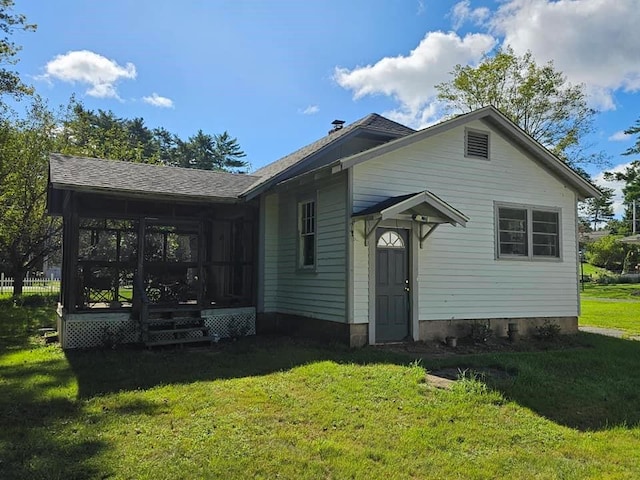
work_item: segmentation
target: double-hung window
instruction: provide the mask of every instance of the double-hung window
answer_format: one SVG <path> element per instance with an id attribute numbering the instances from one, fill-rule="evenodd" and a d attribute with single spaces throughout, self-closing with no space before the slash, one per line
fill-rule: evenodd
<path id="1" fill-rule="evenodd" d="M 314 268 L 316 264 L 316 203 L 313 199 L 308 201 L 300 202 L 298 206 L 299 228 L 299 264 L 301 268 Z"/>
<path id="2" fill-rule="evenodd" d="M 549 259 L 560 258 L 560 215 L 559 210 L 540 207 L 497 205 L 496 209 L 497 237 L 497 258 L 508 258 Z"/>

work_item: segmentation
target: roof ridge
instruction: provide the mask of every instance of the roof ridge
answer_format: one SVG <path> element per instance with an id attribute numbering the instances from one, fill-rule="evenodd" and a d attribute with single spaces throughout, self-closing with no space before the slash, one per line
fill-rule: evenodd
<path id="1" fill-rule="evenodd" d="M 416 131 L 393 120 L 387 118 L 377 113 L 370 113 L 366 115 L 342 128 L 331 132 L 308 144 L 256 170 L 252 175 L 262 177 L 243 192 L 245 194 L 266 183 L 274 178 L 283 174 L 329 146 L 360 128 L 381 133 L 386 133 L 392 136 L 402 136 L 411 134 Z M 376 125 L 376 122 L 387 125 L 387 128 L 380 125 Z"/>

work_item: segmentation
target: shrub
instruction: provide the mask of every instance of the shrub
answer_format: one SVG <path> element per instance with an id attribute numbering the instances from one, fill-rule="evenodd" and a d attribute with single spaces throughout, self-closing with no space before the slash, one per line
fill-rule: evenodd
<path id="1" fill-rule="evenodd" d="M 561 330 L 559 325 L 547 319 L 544 321 L 543 325 L 536 327 L 535 330 L 536 330 L 535 337 L 541 340 L 547 341 L 551 341 L 556 339 L 560 336 Z"/>
<path id="2" fill-rule="evenodd" d="M 491 336 L 492 336 L 493 332 L 488 321 L 480 321 L 476 320 L 469 324 L 469 332 L 466 337 L 474 343 L 486 343 Z"/>

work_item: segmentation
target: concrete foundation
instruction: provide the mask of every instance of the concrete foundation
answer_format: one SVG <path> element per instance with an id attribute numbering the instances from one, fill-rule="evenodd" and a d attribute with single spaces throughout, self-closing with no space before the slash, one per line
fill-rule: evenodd
<path id="1" fill-rule="evenodd" d="M 578 317 L 527 317 L 525 318 L 505 318 L 483 319 L 461 319 L 439 320 L 423 320 L 419 321 L 419 339 L 423 341 L 444 341 L 446 337 L 451 336 L 461 338 L 469 334 L 472 322 L 477 322 L 487 324 L 492 331 L 494 336 L 501 337 L 508 337 L 508 332 L 509 324 L 513 323 L 517 325 L 518 335 L 524 337 L 533 336 L 536 332 L 536 328 L 544 325 L 546 321 L 550 322 L 559 326 L 561 334 L 574 334 L 578 332 Z"/>
<path id="2" fill-rule="evenodd" d="M 262 313 L 257 315 L 256 324 L 256 330 L 258 335 L 262 333 L 277 333 L 331 342 L 337 342 L 346 344 L 352 347 L 362 347 L 368 343 L 368 324 L 350 324 L 294 315 L 275 313 Z"/>

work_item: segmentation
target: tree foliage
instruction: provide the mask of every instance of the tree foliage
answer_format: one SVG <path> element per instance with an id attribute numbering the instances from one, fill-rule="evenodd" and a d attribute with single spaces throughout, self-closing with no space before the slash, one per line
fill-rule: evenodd
<path id="1" fill-rule="evenodd" d="M 61 227 L 59 220 L 46 214 L 46 198 L 48 175 L 48 155 L 52 149 L 55 127 L 54 117 L 39 97 L 35 97 L 25 117 L 21 119 L 3 120 L 0 126 L 0 179 L 2 186 L 0 193 L 0 250 L 10 270 L 9 274 L 14 277 L 14 295 L 21 295 L 22 281 L 26 272 L 38 265 L 51 253 L 59 248 L 59 235 Z"/>
<path id="2" fill-rule="evenodd" d="M 589 163 L 598 160 L 598 155 L 585 156 L 584 138 L 592 130 L 595 111 L 588 107 L 583 85 L 573 85 L 567 82 L 566 77 L 555 69 L 552 61 L 539 67 L 530 52 L 518 57 L 509 46 L 498 51 L 492 56 L 485 56 L 478 66 L 459 65 L 454 68 L 451 81 L 436 85 L 439 99 L 445 102 L 452 113 L 466 113 L 485 106 L 494 106 L 532 137 L 570 165 Z"/>
<path id="3" fill-rule="evenodd" d="M 599 199 L 595 198 L 590 198 L 581 203 L 580 208 L 580 212 L 583 217 L 591 226 L 593 230 L 597 230 L 600 225 L 608 222 L 614 217 L 613 202 L 613 198 L 614 190 L 603 186 L 598 186 L 599 190 L 601 191 L 602 195 Z"/>
<path id="4" fill-rule="evenodd" d="M 622 191 L 625 205 L 626 205 L 624 220 L 631 228 L 628 228 L 629 232 L 633 230 L 632 226 L 633 218 L 633 203 L 636 202 L 636 206 L 638 217 L 640 217 L 640 160 L 634 160 L 621 172 L 605 172 L 604 179 L 611 181 L 625 182 Z M 635 124 L 623 133 L 636 136 L 635 144 L 624 152 L 623 155 L 628 156 L 640 154 L 640 118 Z"/>
<path id="5" fill-rule="evenodd" d="M 622 269 L 628 252 L 636 247 L 632 245 L 625 244 L 619 241 L 619 237 L 612 235 L 608 235 L 592 243 L 587 246 L 586 258 L 588 262 L 599 267 L 605 268 L 612 271 L 621 271 Z"/>
<path id="6" fill-rule="evenodd" d="M 32 93 L 32 89 L 23 83 L 18 74 L 7 67 L 11 65 L 15 65 L 18 61 L 18 54 L 21 48 L 11 40 L 11 35 L 17 31 L 36 31 L 36 25 L 28 23 L 26 17 L 21 14 L 17 14 L 13 12 L 14 0 L 0 0 L 0 29 L 1 33 L 0 42 L 0 95 L 9 95 L 18 98 L 23 95 Z"/>
<path id="7" fill-rule="evenodd" d="M 245 172 L 249 165 L 246 161 L 242 160 L 246 155 L 240 147 L 236 138 L 232 138 L 226 131 L 221 134 L 209 135 L 200 130 L 193 136 L 189 137 L 187 141 L 183 141 L 178 138 L 173 138 L 173 152 L 169 146 L 169 164 L 188 168 L 238 172 Z"/>
<path id="8" fill-rule="evenodd" d="M 247 156 L 241 149 L 236 138 L 231 137 L 226 131 L 221 134 L 210 135 L 200 130 L 185 141 L 163 128 L 150 129 L 145 123 L 143 118 L 126 119 L 117 117 L 113 112 L 100 110 L 94 111 L 87 109 L 73 98 L 69 105 L 56 138 L 56 148 L 60 153 L 100 158 L 115 159 L 135 162 L 154 163 L 191 168 L 237 172 L 245 172 L 249 165 L 241 159 Z"/>

